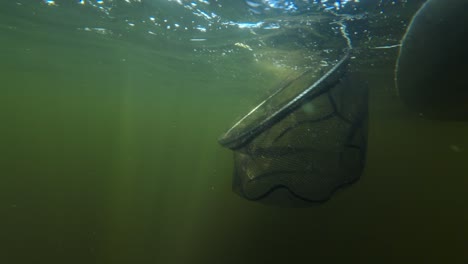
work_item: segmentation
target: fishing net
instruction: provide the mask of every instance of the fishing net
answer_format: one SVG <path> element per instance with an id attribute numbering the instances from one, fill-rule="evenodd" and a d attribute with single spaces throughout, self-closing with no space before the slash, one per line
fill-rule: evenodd
<path id="1" fill-rule="evenodd" d="M 348 52 L 325 74 L 316 81 L 306 72 L 299 77 L 280 88 L 241 119 L 218 140 L 222 145 L 234 150 L 235 169 L 233 183 L 233 190 L 246 199 L 261 201 L 269 204 L 290 206 L 308 204 L 327 200 L 338 188 L 356 181 L 363 171 L 366 149 L 367 87 L 360 83 L 353 81 L 353 76 L 347 72 L 348 61 L 350 56 Z"/>

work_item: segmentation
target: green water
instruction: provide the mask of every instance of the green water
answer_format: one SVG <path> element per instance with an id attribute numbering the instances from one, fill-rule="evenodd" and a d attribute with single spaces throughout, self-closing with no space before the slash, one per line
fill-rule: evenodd
<path id="1" fill-rule="evenodd" d="M 370 115 L 368 156 L 365 173 L 359 182 L 339 192 L 327 203 L 309 208 L 298 209 L 269 207 L 247 201 L 231 193 L 232 153 L 218 145 L 217 139 L 263 92 L 257 87 L 270 87 L 281 80 L 280 76 L 234 57 L 215 60 L 191 52 L 193 48 L 161 42 L 153 46 L 141 45 L 124 38 L 118 40 L 100 35 L 45 26 L 12 28 L 18 21 L 7 18 L 0 29 L 0 209 L 0 263 L 159 263 L 163 264 L 226 263 L 468 263 L 468 136 L 468 123 L 425 120 L 407 110 L 393 93 L 393 64 L 397 50 L 385 51 L 386 61 L 379 64 L 363 63 L 360 69 L 370 88 Z"/>

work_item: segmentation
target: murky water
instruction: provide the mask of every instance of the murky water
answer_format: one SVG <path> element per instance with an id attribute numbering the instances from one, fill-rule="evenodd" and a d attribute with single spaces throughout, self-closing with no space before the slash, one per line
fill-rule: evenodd
<path id="1" fill-rule="evenodd" d="M 179 27 L 184 27 L 182 16 L 197 10 L 184 8 L 175 1 L 143 1 L 144 8 L 135 3 L 125 14 L 125 2 L 108 1 L 114 20 L 104 19 L 100 13 L 77 16 L 73 5 L 59 2 L 55 5 L 30 1 L 4 4 L 0 12 L 0 148 L 0 263 L 212 263 L 354 262 L 365 263 L 463 263 L 468 261 L 468 215 L 466 190 L 468 186 L 468 123 L 425 120 L 406 109 L 393 92 L 393 67 L 398 49 L 367 49 L 397 43 L 403 32 L 403 24 L 382 32 L 388 22 L 380 17 L 379 31 L 372 32 L 373 38 L 357 38 L 354 44 L 361 48 L 354 70 L 359 71 L 370 88 L 370 117 L 368 158 L 365 173 L 359 182 L 341 191 L 325 204 L 309 208 L 295 209 L 269 207 L 243 200 L 231 192 L 232 153 L 218 144 L 217 139 L 236 119 L 286 77 L 307 66 L 305 61 L 288 61 L 292 53 L 283 54 L 278 51 L 252 48 L 264 57 L 253 57 L 248 49 L 233 43 L 256 44 L 262 39 L 244 31 L 221 30 L 204 36 L 201 21 L 190 34 L 163 30 L 168 25 L 162 25 L 143 37 L 121 25 L 140 22 L 134 18 L 143 13 L 149 18 L 168 10 L 166 20 L 178 18 Z M 238 7 L 245 5 L 226 2 L 214 9 L 231 22 L 246 14 Z M 406 23 L 418 4 L 387 13 L 391 17 L 399 12 Z M 360 21 L 348 23 L 350 28 L 374 27 Z M 113 29 L 111 35 L 96 28 Z M 155 17 L 156 23 L 163 23 L 165 17 Z"/>

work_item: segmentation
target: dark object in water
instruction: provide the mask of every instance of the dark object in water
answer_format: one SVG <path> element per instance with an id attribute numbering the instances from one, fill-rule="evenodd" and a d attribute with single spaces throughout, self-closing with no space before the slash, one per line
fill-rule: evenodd
<path id="1" fill-rule="evenodd" d="M 468 83 L 466 75 L 468 71 L 468 17 L 467 13 L 468 7 L 468 0 L 429 0 L 420 8 L 414 17 L 403 39 L 396 67 L 396 85 L 398 94 L 410 108 L 421 113 L 429 118 L 449 120 L 468 120 Z"/>
<path id="2" fill-rule="evenodd" d="M 280 89 L 247 114 L 220 138 L 219 142 L 224 146 L 234 150 L 235 170 L 233 184 L 234 191 L 246 199 L 282 206 L 305 206 L 329 199 L 335 190 L 359 179 L 364 167 L 367 137 L 367 87 L 352 81 L 353 77 L 346 72 L 349 56 L 348 51 L 336 65 L 317 81 L 312 82 L 311 77 L 305 74 Z"/>

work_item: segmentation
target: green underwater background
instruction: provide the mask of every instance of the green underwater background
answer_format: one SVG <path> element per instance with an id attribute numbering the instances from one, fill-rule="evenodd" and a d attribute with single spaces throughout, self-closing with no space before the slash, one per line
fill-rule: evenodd
<path id="1" fill-rule="evenodd" d="M 0 3 L 0 235 L 0 263 L 151 263 L 166 264 L 231 263 L 468 263 L 468 123 L 430 120 L 408 110 L 394 93 L 394 67 L 399 48 L 388 47 L 399 43 L 412 16 L 423 1 L 364 1 L 351 3 L 331 15 L 328 6 L 291 14 L 273 9 L 258 15 L 244 1 L 102 1 L 39 1 L 17 0 Z M 337 14 L 345 18 L 354 46 L 358 49 L 352 65 L 369 88 L 369 130 L 366 169 L 359 181 L 339 191 L 328 202 L 307 208 L 277 208 L 245 200 L 232 192 L 233 153 L 216 142 L 220 135 L 286 77 L 308 67 L 307 58 L 318 58 L 329 44 L 335 49 L 343 43 L 342 35 L 332 27 L 299 35 L 316 43 L 313 53 L 299 36 L 286 34 L 303 26 L 309 20 L 330 26 Z M 270 23 L 268 28 L 255 25 L 260 20 Z M 278 37 L 262 39 L 270 33 Z M 301 1 L 315 7 L 314 1 Z"/>

